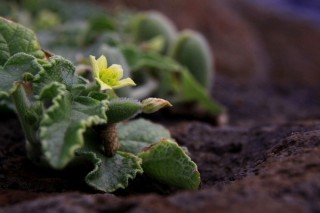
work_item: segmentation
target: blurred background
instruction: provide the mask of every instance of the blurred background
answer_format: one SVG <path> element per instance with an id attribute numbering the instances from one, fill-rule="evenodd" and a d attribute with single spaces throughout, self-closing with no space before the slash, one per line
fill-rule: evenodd
<path id="1" fill-rule="evenodd" d="M 94 1 L 103 5 L 107 8 L 126 7 L 142 10 L 158 10 L 162 12 L 175 22 L 179 29 L 190 28 L 197 30 L 203 33 L 209 41 L 215 56 L 217 72 L 230 77 L 238 82 L 247 83 L 253 81 L 263 81 L 270 80 L 279 85 L 294 84 L 303 84 L 317 85 L 320 81 L 320 1 L 316 0 L 259 0 L 255 1 L 245 0 L 164 0 L 160 1 L 152 0 L 123 0 L 103 1 Z"/>
<path id="2" fill-rule="evenodd" d="M 179 30 L 190 28 L 203 33 L 208 40 L 213 50 L 217 72 L 240 83 L 271 81 L 279 85 L 295 84 L 300 85 L 317 85 L 320 80 L 320 0 L 259 0 L 255 1 L 245 0 L 164 0 L 160 1 L 154 0 L 95 0 L 93 1 L 81 1 L 85 3 L 95 3 L 99 9 L 103 8 L 109 11 L 121 10 L 125 8 L 136 10 L 156 10 L 162 12 L 174 22 Z M 0 0 L 0 15 L 6 15 L 14 9 L 7 7 L 9 3 L 15 3 L 23 6 L 16 10 L 16 16 L 21 16 L 20 21 L 27 22 L 28 18 L 24 16 L 23 5 L 30 8 L 32 4 L 41 4 L 42 0 L 20 0 L 10 1 Z M 72 8 L 64 8 L 65 13 L 83 13 L 76 6 L 80 1 L 68 0 L 63 3 L 73 3 Z M 57 7 L 56 1 L 44 1 L 47 6 Z M 94 10 L 87 9 L 87 13 L 95 14 Z"/>
<path id="3" fill-rule="evenodd" d="M 142 0 L 138 1 L 130 0 L 57 1 L 41 0 L 18 0 L 12 1 L 0 0 L 0 14 L 33 29 L 37 32 L 42 46 L 56 54 L 60 54 L 71 60 L 81 51 L 85 55 L 96 51 L 103 41 L 118 42 L 119 39 L 111 36 L 115 26 L 111 19 L 120 20 L 117 24 L 121 27 L 121 19 L 129 14 L 139 11 L 154 10 L 161 12 L 175 24 L 178 30 L 192 29 L 203 34 L 208 41 L 213 54 L 214 68 L 211 72 L 215 72 L 213 85 L 209 92 L 211 96 L 227 108 L 231 124 L 236 124 L 252 126 L 256 124 L 280 123 L 300 119 L 320 118 L 320 23 L 320 0 L 203 0 Z M 108 36 L 98 38 L 105 30 L 112 32 Z"/>

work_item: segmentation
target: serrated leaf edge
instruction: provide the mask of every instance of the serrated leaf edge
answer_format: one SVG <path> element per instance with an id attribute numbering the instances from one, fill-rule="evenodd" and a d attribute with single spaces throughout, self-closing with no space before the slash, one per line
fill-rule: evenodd
<path id="1" fill-rule="evenodd" d="M 3 69 L 0 72 L 7 72 L 6 69 L 6 68 L 11 61 L 14 57 L 22 56 L 26 56 L 30 57 L 30 65 L 31 63 L 34 67 L 35 66 L 37 65 L 41 70 L 35 75 L 37 76 L 40 72 L 44 71 L 43 67 L 37 61 L 41 59 L 38 59 L 34 56 L 33 55 L 22 52 L 18 52 L 10 56 L 3 66 L 0 66 L 0 69 Z M 22 76 L 21 74 L 21 79 L 15 80 L 17 81 L 12 82 L 12 87 L 7 91 L 0 91 L 0 98 L 5 97 L 10 97 L 11 94 L 15 91 L 17 86 L 16 87 L 17 82 L 22 81 L 23 74 Z M 27 73 L 26 71 L 24 74 Z"/>
<path id="2" fill-rule="evenodd" d="M 137 159 L 137 163 L 139 168 L 134 170 L 134 175 L 128 174 L 124 177 L 126 177 L 124 183 L 120 183 L 115 186 L 113 190 L 109 191 L 104 190 L 95 186 L 95 185 L 90 183 L 89 177 L 90 175 L 94 175 L 94 173 L 98 171 L 102 163 L 102 160 L 98 157 L 97 157 L 96 153 L 92 152 L 90 152 L 90 154 L 94 160 L 92 160 L 92 162 L 94 165 L 94 169 L 87 174 L 85 178 L 86 183 L 96 190 L 106 192 L 113 192 L 117 190 L 118 189 L 124 189 L 128 186 L 129 180 L 129 179 L 133 179 L 135 178 L 137 174 L 142 174 L 143 172 L 142 163 L 142 159 L 139 157 L 131 153 L 118 151 L 117 154 L 126 153 L 124 154 L 130 155 L 135 158 Z"/>
<path id="3" fill-rule="evenodd" d="M 184 150 L 179 146 L 179 144 L 171 139 L 161 139 L 160 142 L 152 144 L 144 150 L 145 151 L 139 153 L 138 156 L 139 157 L 141 158 L 143 162 L 142 163 L 142 168 L 144 163 L 143 156 L 145 155 L 149 155 L 151 151 L 156 149 L 156 148 L 162 144 L 171 144 L 176 146 L 184 157 L 194 166 L 195 170 L 194 172 L 196 172 L 199 176 L 197 177 L 199 177 L 197 185 L 197 188 L 199 187 L 201 180 L 200 173 L 197 164 L 192 160 L 190 156 L 188 156 Z M 196 188 L 193 188 L 194 191 Z"/>
<path id="4" fill-rule="evenodd" d="M 42 65 L 43 69 L 38 74 L 34 76 L 34 82 L 41 82 L 41 78 L 42 78 L 48 74 L 47 71 L 47 69 L 51 68 L 57 64 L 58 62 L 58 60 L 62 60 L 66 63 L 71 67 L 74 67 L 74 71 L 75 70 L 75 66 L 70 61 L 66 59 L 61 56 L 57 55 L 53 55 L 55 56 L 50 57 L 48 61 L 43 61 L 47 63 L 45 63 Z M 83 80 L 83 83 L 87 83 L 87 82 L 84 78 L 77 76 L 79 79 Z M 76 86 L 76 84 L 72 86 Z M 63 84 L 65 83 L 60 82 Z M 42 91 L 42 88 L 41 89 Z"/>
<path id="5" fill-rule="evenodd" d="M 64 167 L 66 163 L 62 164 L 55 164 L 54 162 L 50 161 L 51 156 L 51 152 L 45 149 L 48 147 L 48 141 L 43 138 L 43 136 L 47 132 L 49 128 L 44 124 L 42 123 L 46 123 L 51 120 L 50 114 L 56 112 L 54 111 L 60 107 L 59 101 L 63 99 L 62 98 L 66 90 L 66 86 L 63 84 L 57 82 L 53 82 L 42 89 L 42 92 L 46 89 L 47 89 L 54 85 L 58 87 L 58 91 L 59 93 L 52 101 L 53 105 L 48 108 L 43 116 L 43 118 L 40 123 L 40 133 L 39 135 L 44 153 L 44 154 L 49 161 L 48 161 L 51 166 L 57 169 L 60 169 Z M 95 125 L 107 123 L 107 119 L 102 119 L 95 115 L 96 116 L 91 116 L 85 120 L 80 121 L 81 126 L 82 127 L 77 130 L 77 137 L 80 138 L 80 143 L 74 145 L 70 147 L 68 154 L 69 158 L 70 157 L 74 156 L 76 150 L 80 148 L 84 145 L 84 140 L 83 133 L 85 132 L 86 128 Z M 104 112 L 107 110 L 107 101 L 101 101 L 101 103 L 106 107 L 101 107 Z M 42 93 L 40 93 L 40 98 L 42 94 Z"/>

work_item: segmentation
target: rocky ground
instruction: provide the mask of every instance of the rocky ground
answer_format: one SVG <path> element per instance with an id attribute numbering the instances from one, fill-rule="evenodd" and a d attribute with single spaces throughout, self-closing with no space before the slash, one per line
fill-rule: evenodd
<path id="1" fill-rule="evenodd" d="M 14 114 L 1 114 L 0 133 L 0 212 L 8 213 L 17 212 L 118 212 L 320 212 L 320 92 L 318 83 L 320 79 L 319 49 L 319 29 L 317 23 L 309 21 L 309 17 L 300 17 L 288 18 L 291 10 L 284 13 L 272 9 L 272 5 L 265 10 L 244 0 L 243 4 L 215 0 L 203 1 L 205 5 L 211 3 L 206 9 L 194 3 L 186 4 L 182 13 L 187 15 L 194 6 L 194 16 L 181 17 L 173 13 L 175 8 L 158 7 L 169 15 L 183 28 L 187 25 L 203 31 L 208 37 L 216 53 L 218 72 L 211 95 L 228 109 L 229 123 L 224 126 L 216 126 L 208 120 L 172 118 L 158 120 L 169 128 L 174 138 L 182 145 L 187 146 L 194 161 L 198 164 L 202 179 L 201 189 L 197 191 L 178 191 L 152 182 L 146 177 L 142 176 L 132 182 L 127 190 L 118 191 L 115 195 L 99 194 L 86 187 L 82 178 L 86 171 L 63 171 L 59 172 L 40 170 L 31 164 L 26 157 L 23 135 L 18 121 Z M 151 1 L 147 4 L 134 5 L 139 8 L 152 8 L 158 1 Z M 131 6 L 132 0 L 121 1 Z M 217 13 L 202 13 L 205 9 Z M 181 1 L 174 1 L 177 8 Z"/>
<path id="2" fill-rule="evenodd" d="M 216 127 L 207 122 L 176 120 L 167 125 L 170 129 L 174 137 L 180 144 L 188 147 L 192 157 L 198 165 L 202 176 L 202 186 L 198 192 L 176 191 L 165 187 L 161 189 L 157 188 L 146 177 L 141 177 L 132 183 L 128 190 L 116 192 L 117 196 L 102 194 L 97 194 L 86 187 L 81 178 L 86 171 L 63 171 L 57 172 L 40 170 L 31 164 L 25 156 L 24 139 L 18 121 L 14 115 L 2 116 L 0 138 L 0 157 L 1 161 L 0 174 L 0 203 L 3 212 L 57 212 L 61 211 L 68 212 L 195 212 L 201 211 L 206 212 L 247 212 L 253 210 L 257 212 L 316 212 L 320 210 L 320 124 L 318 102 L 314 101 L 318 94 L 315 89 L 308 88 L 286 92 L 281 95 L 273 88 L 240 87 L 232 84 L 224 78 L 219 78 L 219 83 L 215 86 L 218 100 L 229 107 L 231 124 L 221 127 Z"/>

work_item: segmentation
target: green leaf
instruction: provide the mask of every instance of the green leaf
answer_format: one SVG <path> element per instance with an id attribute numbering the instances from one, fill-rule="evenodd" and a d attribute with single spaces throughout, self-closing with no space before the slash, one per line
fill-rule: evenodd
<path id="1" fill-rule="evenodd" d="M 133 154 L 118 151 L 116 155 L 110 158 L 106 157 L 103 153 L 101 145 L 97 136 L 92 130 L 90 134 L 86 134 L 85 146 L 77 151 L 77 155 L 86 157 L 88 159 L 94 164 L 94 169 L 87 175 L 85 179 L 86 183 L 95 189 L 106 192 L 112 192 L 118 189 L 122 188 L 126 188 L 128 185 L 128 180 L 135 178 L 138 173 L 144 173 L 141 166 L 142 160 Z"/>
<path id="2" fill-rule="evenodd" d="M 121 145 L 119 150 L 129 152 L 135 154 L 142 152 L 144 148 L 148 147 L 148 146 L 157 142 L 164 138 L 171 138 L 170 132 L 165 128 L 159 124 L 155 124 L 151 122 L 144 119 L 140 119 L 125 123 L 118 124 L 118 129 L 119 141 Z"/>
<path id="3" fill-rule="evenodd" d="M 202 108 L 209 112 L 213 115 L 218 115 L 224 112 L 224 108 L 220 104 L 216 102 L 212 99 L 204 86 L 200 85 L 195 78 L 189 71 L 190 70 L 184 68 L 171 58 L 155 53 L 143 53 L 137 48 L 133 46 L 127 46 L 122 48 L 123 53 L 129 62 L 130 66 L 133 70 L 140 71 L 140 70 L 145 71 L 145 69 L 153 69 L 159 71 L 155 73 L 161 82 L 157 91 L 157 96 L 163 97 L 171 102 L 176 103 L 181 103 L 190 101 L 194 101 L 198 103 Z"/>
<path id="4" fill-rule="evenodd" d="M 162 52 L 166 52 L 175 39 L 176 35 L 176 29 L 172 22 L 166 17 L 162 14 L 157 12 L 145 12 L 139 14 L 134 17 L 131 28 L 132 28 L 132 34 L 135 41 L 138 42 L 149 41 L 149 40 L 159 36 L 163 37 L 165 41 L 165 45 Z"/>
<path id="5" fill-rule="evenodd" d="M 138 47 L 131 45 L 127 45 L 122 47 L 122 52 L 126 58 L 131 69 L 137 73 L 145 77 L 147 80 L 142 87 L 140 82 L 139 84 L 140 86 L 131 89 L 131 94 L 129 95 L 139 98 L 145 98 L 153 94 L 156 90 L 156 95 L 168 99 L 172 94 L 177 95 L 180 88 L 176 79 L 176 72 L 182 68 L 177 62 L 170 58 L 162 55 L 155 52 L 145 52 L 141 51 Z M 153 75 L 158 82 L 153 81 Z"/>
<path id="6" fill-rule="evenodd" d="M 212 80 L 213 72 L 213 57 L 211 52 L 209 48 L 209 45 L 205 38 L 199 33 L 195 31 L 189 30 L 185 30 L 187 31 L 182 32 L 177 40 L 173 46 L 170 53 L 171 57 L 187 68 L 197 82 L 203 87 L 209 90 L 212 84 L 213 78 Z"/>
<path id="7" fill-rule="evenodd" d="M 189 72 L 188 70 L 182 70 L 182 82 L 183 100 L 186 101 L 195 101 L 203 108 L 209 112 L 214 115 L 218 115 L 224 112 L 224 108 L 218 103 L 213 100 L 205 89 L 205 88 L 200 85 L 193 77 Z"/>
<path id="8" fill-rule="evenodd" d="M 133 99 L 127 98 L 118 98 L 116 99 L 112 99 L 109 103 L 109 108 L 107 112 L 106 112 L 108 119 L 108 123 L 115 123 L 132 118 L 133 117 L 140 113 L 142 108 L 142 104 L 138 101 Z"/>
<path id="9" fill-rule="evenodd" d="M 39 94 L 42 88 L 48 85 L 53 82 L 58 82 L 64 84 L 69 91 L 70 89 L 76 85 L 84 83 L 82 79 L 75 75 L 75 68 L 73 64 L 69 61 L 60 56 L 54 56 L 49 59 L 49 63 L 43 65 L 43 70 L 35 77 L 34 82 L 34 89 L 36 94 Z"/>
<path id="10" fill-rule="evenodd" d="M 43 118 L 40 123 L 40 138 L 45 156 L 50 166 L 57 169 L 60 169 L 64 167 L 73 159 L 75 150 L 81 147 L 84 143 L 83 132 L 89 127 L 94 125 L 106 123 L 106 117 L 105 112 L 107 108 L 107 102 L 99 101 L 89 97 L 79 96 L 81 97 L 74 98 L 68 90 L 66 90 L 66 86 L 60 83 L 55 82 L 43 88 L 40 95 L 40 99 L 47 107 L 44 112 Z"/>
<path id="11" fill-rule="evenodd" d="M 89 92 L 87 96 L 95 99 L 101 101 L 107 100 L 108 99 L 108 95 L 106 93 L 102 93 L 99 91 L 100 92 L 96 91 L 92 91 L 90 92 Z"/>
<path id="12" fill-rule="evenodd" d="M 180 66 L 177 62 L 170 58 L 155 52 L 144 52 L 137 47 L 138 46 L 130 45 L 126 45 L 121 48 L 121 50 L 127 61 L 132 70 L 137 70 L 149 68 L 149 69 L 153 69 L 167 71 L 171 71 L 176 70 L 180 68 Z"/>
<path id="13" fill-rule="evenodd" d="M 22 52 L 29 54 L 39 59 L 45 59 L 45 55 L 41 49 L 35 34 L 34 35 L 33 31 L 18 24 L 4 18 L 0 17 L 0 65 L 4 65 L 7 60 L 13 55 L 17 53 Z"/>
<path id="14" fill-rule="evenodd" d="M 137 62 L 140 58 L 142 54 L 142 52 L 137 46 L 133 45 L 125 45 L 121 47 L 121 52 L 125 58 L 127 62 L 131 69 L 132 68 L 133 68 Z"/>
<path id="15" fill-rule="evenodd" d="M 30 55 L 23 53 L 17 53 L 8 59 L 3 68 L 1 66 L 0 69 L 0 94 L 4 94 L 7 95 L 14 90 L 15 81 L 24 80 L 24 76 L 29 75 L 35 75 L 39 72 L 43 70 L 42 66 L 39 64 L 36 58 Z"/>
<path id="16" fill-rule="evenodd" d="M 142 166 L 145 174 L 151 177 L 169 185 L 184 189 L 188 189 L 195 190 L 199 188 L 200 182 L 200 174 L 198 171 L 197 166 L 185 153 L 182 148 L 178 146 L 178 144 L 168 139 L 164 139 L 158 143 L 151 146 L 137 156 L 142 158 L 143 162 Z"/>
<path id="17" fill-rule="evenodd" d="M 156 53 L 147 53 L 143 55 L 142 55 L 141 59 L 138 61 L 137 66 L 139 69 L 144 68 L 150 68 L 167 71 L 174 71 L 179 69 L 180 68 L 178 64 L 173 60 L 171 58 L 160 55 Z"/>

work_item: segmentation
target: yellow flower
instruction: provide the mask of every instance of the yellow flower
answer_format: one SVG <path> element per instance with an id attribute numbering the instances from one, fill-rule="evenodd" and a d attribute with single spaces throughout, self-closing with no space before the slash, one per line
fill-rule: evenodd
<path id="1" fill-rule="evenodd" d="M 93 68 L 93 72 L 95 80 L 100 84 L 101 90 L 112 89 L 116 89 L 121 88 L 127 86 L 134 86 L 136 85 L 132 79 L 131 78 L 121 79 L 123 76 L 123 70 L 121 65 L 115 64 L 114 64 L 109 67 L 107 67 L 107 61 L 106 57 L 102 55 L 99 59 L 95 60 L 95 56 L 90 55 L 90 60 Z"/>

